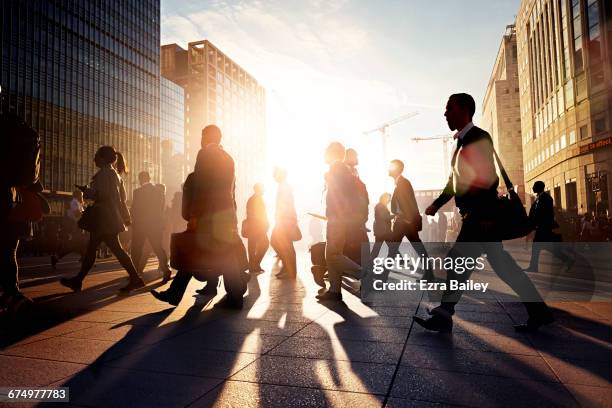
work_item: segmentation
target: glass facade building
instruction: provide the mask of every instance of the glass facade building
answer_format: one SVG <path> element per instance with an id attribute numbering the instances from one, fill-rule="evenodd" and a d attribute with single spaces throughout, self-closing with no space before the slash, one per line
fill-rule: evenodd
<path id="1" fill-rule="evenodd" d="M 166 185 L 167 191 L 167 197 L 171 197 L 174 192 L 181 191 L 181 185 L 185 180 L 188 169 L 187 162 L 185 159 L 185 124 L 184 91 L 182 87 L 162 76 L 160 86 L 160 92 L 161 96 L 160 105 L 161 110 L 160 121 L 161 153 L 162 174 L 161 177 L 162 183 Z"/>
<path id="2" fill-rule="evenodd" d="M 87 182 L 95 171 L 93 156 L 98 147 L 105 144 L 113 145 L 124 154 L 132 171 L 126 184 L 130 192 L 136 183 L 136 174 L 142 170 L 150 171 L 155 180 L 159 180 L 160 148 L 159 126 L 160 106 L 159 46 L 160 36 L 160 5 L 158 0 L 127 0 L 121 1 L 99 0 L 13 0 L 0 2 L 1 47 L 0 84 L 2 88 L 0 111 L 16 113 L 40 133 L 43 145 L 42 164 L 42 180 L 46 189 L 59 192 L 71 192 L 74 184 Z"/>
<path id="3" fill-rule="evenodd" d="M 612 177 L 606 177 L 612 170 L 612 4 L 605 0 L 522 0 L 516 23 L 521 121 L 526 190 L 530 191 L 535 180 L 544 180 L 559 209 L 573 213 L 610 214 L 609 193 L 612 188 Z"/>

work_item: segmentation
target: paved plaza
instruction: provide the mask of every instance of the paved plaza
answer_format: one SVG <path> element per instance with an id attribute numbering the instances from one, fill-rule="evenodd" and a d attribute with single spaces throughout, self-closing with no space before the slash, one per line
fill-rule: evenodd
<path id="1" fill-rule="evenodd" d="M 494 298 L 478 301 L 465 296 L 459 306 L 453 335 L 443 335 L 427 332 L 412 323 L 413 314 L 425 315 L 428 304 L 419 293 L 407 293 L 403 302 L 378 300 L 367 306 L 346 290 L 343 305 L 319 305 L 315 299 L 318 289 L 310 276 L 308 253 L 299 254 L 299 276 L 296 282 L 271 277 L 273 258 L 264 259 L 265 273 L 251 279 L 244 309 L 240 312 L 213 309 L 223 290 L 214 298 L 192 296 L 201 283 L 192 281 L 182 302 L 175 309 L 154 299 L 145 289 L 129 296 L 116 295 L 119 287 L 126 282 L 126 274 L 113 259 L 99 262 L 85 281 L 82 293 L 72 294 L 58 283 L 59 276 L 71 276 L 79 268 L 75 258 L 65 260 L 52 272 L 45 257 L 24 259 L 22 274 L 24 292 L 36 300 L 35 314 L 19 327 L 0 331 L 0 386 L 62 386 L 70 388 L 70 406 L 106 407 L 163 406 L 222 407 L 291 406 L 376 407 L 501 406 L 517 407 L 574 406 L 612 406 L 612 302 L 559 302 L 552 304 L 557 321 L 534 335 L 515 334 L 511 324 L 525 320 L 524 308 L 518 303 L 502 303 Z M 150 289 L 160 287 L 156 265 L 150 261 L 146 274 Z"/>

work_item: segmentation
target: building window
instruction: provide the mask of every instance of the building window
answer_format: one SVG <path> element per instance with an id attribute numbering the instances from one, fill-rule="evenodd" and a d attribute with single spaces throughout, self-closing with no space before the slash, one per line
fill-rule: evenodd
<path id="1" fill-rule="evenodd" d="M 567 135 L 563 134 L 560 139 L 560 148 L 563 149 L 567 146 L 566 136 Z"/>
<path id="2" fill-rule="evenodd" d="M 582 41 L 582 24 L 581 11 L 580 0 L 571 0 L 572 10 L 573 28 L 574 50 L 574 68 L 575 72 L 579 72 L 583 70 L 584 66 L 583 58 Z"/>
<path id="3" fill-rule="evenodd" d="M 593 133 L 596 135 L 606 132 L 607 129 L 605 117 L 599 117 L 601 118 L 596 118 L 593 122 Z"/>
<path id="4" fill-rule="evenodd" d="M 579 130 L 580 136 L 580 140 L 583 140 L 589 137 L 588 134 L 588 128 L 585 124 L 584 126 L 581 126 Z"/>
<path id="5" fill-rule="evenodd" d="M 600 61 L 602 55 L 601 48 L 600 23 L 600 10 L 598 0 L 588 0 L 587 4 L 588 38 L 588 50 L 591 63 L 596 63 Z"/>
<path id="6" fill-rule="evenodd" d="M 576 143 L 576 134 L 574 130 L 573 130 L 569 132 L 569 143 L 570 145 Z"/>
<path id="7" fill-rule="evenodd" d="M 577 180 L 573 179 L 567 182 L 565 186 L 566 198 L 566 202 L 567 210 L 571 210 L 576 211 L 577 209 L 577 190 L 576 181 Z"/>

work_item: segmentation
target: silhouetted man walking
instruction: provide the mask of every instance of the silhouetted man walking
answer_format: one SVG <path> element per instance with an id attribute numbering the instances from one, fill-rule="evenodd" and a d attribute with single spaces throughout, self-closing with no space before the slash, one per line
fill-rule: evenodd
<path id="1" fill-rule="evenodd" d="M 160 268 L 163 273 L 163 282 L 165 283 L 171 279 L 171 272 L 168 262 L 168 257 L 162 246 L 163 222 L 165 202 L 164 196 L 161 190 L 150 182 L 150 174 L 146 171 L 141 171 L 138 176 L 140 187 L 134 190 L 133 195 L 133 201 L 131 211 L 133 220 L 132 227 L 132 234 L 131 255 L 139 273 L 142 273 L 146 264 L 146 259 L 142 259 L 143 248 L 146 239 L 150 243 L 151 247 L 158 259 Z"/>
<path id="2" fill-rule="evenodd" d="M 517 331 L 533 331 L 553 321 L 552 314 L 527 276 L 502 246 L 498 218 L 503 215 L 498 213 L 497 188 L 499 183 L 494 162 L 494 149 L 492 139 L 487 132 L 473 125 L 472 120 L 475 110 L 475 102 L 470 95 L 462 93 L 451 95 L 447 103 L 445 115 L 449 128 L 456 131 L 457 145 L 451 163 L 452 173 L 446 186 L 441 194 L 426 210 L 426 214 L 432 216 L 447 202 L 454 197 L 463 219 L 462 227 L 457 238 L 457 243 L 449 253 L 449 257 L 465 257 L 476 258 L 483 253 L 487 254 L 488 260 L 496 274 L 518 294 L 526 307 L 529 317 L 526 323 L 514 326 Z M 451 290 L 449 286 L 442 296 L 441 305 L 431 311 L 432 317 L 426 320 L 415 316 L 414 321 L 428 330 L 447 332 L 452 331 L 452 317 L 455 311 L 455 306 L 463 293 L 458 290 Z M 447 287 L 453 279 L 460 283 L 467 280 L 472 271 L 470 269 L 461 274 L 451 270 L 447 272 Z"/>
<path id="3" fill-rule="evenodd" d="M 389 253 L 389 257 L 394 257 L 397 253 L 402 240 L 405 236 L 414 248 L 418 257 L 422 256 L 427 257 L 427 252 L 418 234 L 422 229 L 422 217 L 419 211 L 414 191 L 410 181 L 403 176 L 404 164 L 401 160 L 392 160 L 390 164 L 389 174 L 395 181 L 396 186 L 391 199 L 391 211 L 394 216 L 394 222 L 391 236 L 393 241 Z M 422 280 L 432 280 L 434 277 L 431 270 L 426 270 Z"/>
<path id="4" fill-rule="evenodd" d="M 575 260 L 563 251 L 561 245 L 555 245 L 555 242 L 561 242 L 562 240 L 560 235 L 553 232 L 553 229 L 559 227 L 554 218 L 554 202 L 551 196 L 545 190 L 545 183 L 541 181 L 536 181 L 533 186 L 533 192 L 537 195 L 537 199 L 530 208 L 529 218 L 535 233 L 532 246 L 532 253 L 530 263 L 526 271 L 533 272 L 537 272 L 539 267 L 539 255 L 542 250 L 546 250 L 550 252 L 565 263 L 569 269 L 573 264 Z"/>

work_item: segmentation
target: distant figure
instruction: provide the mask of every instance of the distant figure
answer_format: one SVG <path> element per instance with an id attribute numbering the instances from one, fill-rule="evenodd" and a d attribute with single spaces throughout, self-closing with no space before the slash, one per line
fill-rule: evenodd
<path id="1" fill-rule="evenodd" d="M 419 231 L 423 230 L 423 222 L 422 217 L 419 211 L 414 191 L 410 181 L 403 176 L 404 164 L 401 160 L 395 160 L 390 161 L 389 176 L 393 178 L 396 186 L 393 193 L 391 201 L 391 211 L 394 215 L 394 219 L 392 231 L 392 238 L 393 244 L 389 256 L 393 257 L 398 253 L 400 244 L 404 237 L 407 238 L 419 257 L 423 256 L 428 257 L 427 252 L 419 236 Z M 434 276 L 432 270 L 426 269 L 422 278 L 424 280 L 433 280 Z"/>
<path id="2" fill-rule="evenodd" d="M 282 264 L 281 270 L 276 276 L 280 278 L 287 277 L 291 279 L 296 279 L 297 273 L 296 254 L 293 242 L 301 240 L 301 233 L 297 221 L 297 217 L 292 189 L 287 181 L 287 172 L 283 169 L 277 168 L 274 172 L 274 179 L 278 183 L 275 216 L 275 225 L 271 234 L 271 246 L 277 253 Z"/>
<path id="3" fill-rule="evenodd" d="M 165 200 L 163 190 L 151 183 L 150 174 L 146 171 L 141 171 L 138 176 L 140 187 L 135 189 L 133 193 L 132 208 L 132 229 L 131 252 L 135 264 L 141 275 L 146 265 L 146 259 L 143 255 L 143 250 L 146 239 L 149 243 L 151 248 L 158 258 L 160 269 L 163 273 L 162 283 L 168 282 L 171 278 L 171 272 L 168 262 L 168 257 L 162 245 L 164 220 Z"/>
<path id="4" fill-rule="evenodd" d="M 43 214 L 28 209 L 32 203 L 36 209 L 38 194 L 43 188 L 39 180 L 40 160 L 40 137 L 36 132 L 15 115 L 3 114 L 0 118 L 0 132 L 2 136 L 0 140 L 0 188 L 4 197 L 0 203 L 0 288 L 2 292 L 0 299 L 0 310 L 8 316 L 11 321 L 20 316 L 33 304 L 32 300 L 21 292 L 19 286 L 17 252 L 20 240 L 32 236 L 32 222 L 41 220 Z"/>
<path id="5" fill-rule="evenodd" d="M 553 322 L 553 316 L 533 284 L 508 252 L 503 248 L 499 226 L 499 218 L 505 215 L 499 213 L 497 188 L 499 184 L 494 158 L 494 147 L 490 134 L 471 123 L 476 108 L 474 100 L 469 94 L 461 93 L 450 96 L 446 106 L 445 116 L 450 129 L 458 131 L 455 136 L 457 143 L 451 162 L 452 171 L 448 182 L 440 196 L 426 209 L 426 215 L 433 216 L 446 203 L 454 197 L 456 205 L 460 210 L 463 220 L 456 244 L 447 256 L 453 258 L 459 257 L 475 259 L 485 253 L 488 261 L 496 274 L 518 294 L 526 307 L 529 317 L 525 324 L 515 326 L 515 330 L 523 332 L 537 330 L 540 326 Z M 472 270 L 467 270 L 457 273 L 451 269 L 447 273 L 447 290 L 443 293 L 440 306 L 431 310 L 432 317 L 424 319 L 414 315 L 414 321 L 428 330 L 443 332 L 451 332 L 453 324 L 452 317 L 455 311 L 455 306 L 461 297 L 462 291 L 450 289 L 451 280 L 464 283 L 471 274 Z M 460 245 L 464 242 L 470 242 L 470 246 Z"/>
<path id="6" fill-rule="evenodd" d="M 86 243 L 86 234 L 79 228 L 77 223 L 83 212 L 84 208 L 83 192 L 77 189 L 73 191 L 73 197 L 66 211 L 62 227 L 65 237 L 60 244 L 60 250 L 58 253 L 51 255 L 51 264 L 53 269 L 55 269 L 59 260 L 71 253 L 78 253 L 82 259 L 85 255 Z"/>
<path id="7" fill-rule="evenodd" d="M 343 161 L 345 156 L 345 147 L 338 142 L 332 142 L 325 151 L 325 160 L 329 167 L 328 171 L 325 176 L 325 180 L 327 188 L 326 199 L 326 210 L 327 222 L 325 259 L 328 270 L 330 286 L 327 291 L 317 296 L 320 302 L 330 301 L 335 302 L 342 301 L 341 287 L 343 275 L 349 275 L 359 279 L 362 274 L 362 267 L 343 253 L 347 238 L 347 234 L 353 215 L 351 201 L 360 196 L 356 186 L 354 175 L 349 168 Z M 315 276 L 315 281 L 322 281 L 322 276 Z M 323 273 L 323 270 L 316 272 L 313 268 L 313 273 Z"/>
<path id="8" fill-rule="evenodd" d="M 375 241 L 372 252 L 372 257 L 377 257 L 384 242 L 391 242 L 392 238 L 392 221 L 393 217 L 389 210 L 389 205 L 391 201 L 391 194 L 387 193 L 383 193 L 380 197 L 379 200 L 374 209 L 374 225 L 373 225 Z"/>
<path id="9" fill-rule="evenodd" d="M 256 273 L 264 271 L 261 266 L 261 262 L 269 247 L 269 240 L 267 234 L 269 226 L 265 204 L 263 199 L 264 187 L 261 183 L 254 184 L 254 194 L 248 200 L 246 206 L 246 218 L 248 246 L 249 269 L 251 273 Z"/>
<path id="10" fill-rule="evenodd" d="M 196 238 L 205 242 L 209 253 L 194 254 L 194 256 L 206 257 L 215 263 L 222 258 L 222 265 L 219 270 L 210 270 L 206 289 L 210 286 L 215 290 L 210 293 L 215 294 L 219 273 L 223 276 L 224 284 L 227 294 L 216 306 L 233 309 L 241 309 L 243 305 L 243 296 L 246 290 L 246 284 L 241 271 L 242 267 L 237 248 L 242 245 L 238 232 L 235 196 L 235 171 L 234 160 L 220 145 L 222 136 L 219 127 L 210 124 L 202 130 L 202 148 L 198 154 L 194 172 L 189 174 L 183 187 L 182 208 L 182 216 L 188 223 L 187 229 L 195 232 Z M 191 279 L 198 271 L 178 270 L 168 290 L 160 292 L 151 289 L 151 294 L 157 299 L 175 306 L 179 304 Z"/>
<path id="11" fill-rule="evenodd" d="M 559 226 L 554 218 L 554 202 L 551 196 L 545 190 L 545 183 L 538 180 L 533 185 L 533 192 L 537 195 L 537 199 L 530 208 L 529 218 L 535 233 L 533 240 L 530 263 L 526 271 L 531 272 L 538 272 L 539 266 L 539 255 L 542 250 L 547 250 L 566 264 L 568 269 L 573 265 L 574 259 L 564 252 L 560 244 L 554 244 L 562 241 L 562 236 L 552 231 Z"/>
<path id="12" fill-rule="evenodd" d="M 130 279 L 128 284 L 120 289 L 123 293 L 146 286 L 144 282 L 137 272 L 132 260 L 122 247 L 119 241 L 119 233 L 126 230 L 126 226 L 132 222 L 126 203 L 126 195 L 122 180 L 117 171 L 126 172 L 125 159 L 118 163 L 118 155 L 112 146 L 101 146 L 95 154 L 94 161 L 99 170 L 93 177 L 89 187 L 83 186 L 79 187 L 84 191 L 84 198 L 94 200 L 93 211 L 96 226 L 90 232 L 90 238 L 79 273 L 74 278 L 61 278 L 60 283 L 76 292 L 81 290 L 83 280 L 89 272 L 95 261 L 96 251 L 101 243 L 105 243 L 128 273 Z"/>

